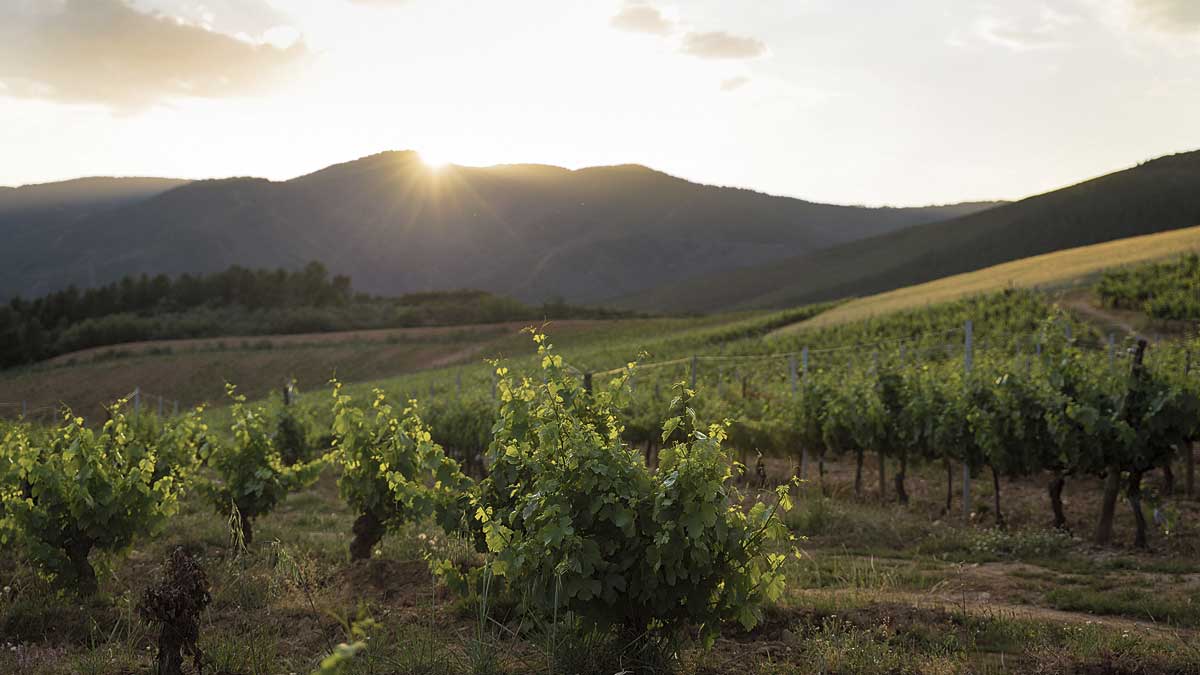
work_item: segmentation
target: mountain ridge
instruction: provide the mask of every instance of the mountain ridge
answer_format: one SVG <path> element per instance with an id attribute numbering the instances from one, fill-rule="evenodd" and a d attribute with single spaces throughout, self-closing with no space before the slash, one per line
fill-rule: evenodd
<path id="1" fill-rule="evenodd" d="M 868 295 L 1049 252 L 1140 235 L 1200 225 L 1200 150 L 1157 157 L 1128 169 L 1092 178 L 1060 189 L 950 219 L 928 223 L 830 247 L 814 254 L 806 253 L 717 275 L 697 277 L 610 301 L 614 305 L 633 308 L 671 305 L 694 311 L 702 306 L 722 309 L 779 307 L 846 297 Z"/>
<path id="2" fill-rule="evenodd" d="M 130 203 L 43 226 L 18 252 L 0 253 L 0 294 L 35 295 L 67 286 L 103 283 L 131 273 L 207 273 L 236 263 L 251 267 L 297 266 L 319 258 L 335 272 L 352 274 L 358 287 L 381 294 L 474 287 L 535 302 L 560 297 L 573 302 L 590 302 L 655 286 L 687 274 L 688 268 L 721 270 L 757 264 L 899 228 L 985 208 L 993 204 L 869 208 L 821 204 L 739 188 L 702 185 L 637 164 L 573 169 L 532 164 L 429 168 L 413 151 L 389 151 L 330 166 L 286 181 L 244 177 L 190 181 Z"/>

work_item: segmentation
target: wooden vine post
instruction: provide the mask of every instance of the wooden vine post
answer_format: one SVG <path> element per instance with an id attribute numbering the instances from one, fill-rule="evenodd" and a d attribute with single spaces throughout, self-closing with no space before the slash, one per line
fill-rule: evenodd
<path id="1" fill-rule="evenodd" d="M 1185 457 L 1185 492 L 1188 498 L 1195 498 L 1195 442 L 1192 441 L 1187 443 L 1183 449 Z M 1191 357 L 1190 349 L 1185 352 L 1186 356 L 1185 363 L 1185 376 L 1190 377 Z"/>
<path id="2" fill-rule="evenodd" d="M 972 507 L 971 502 L 971 473 L 968 459 L 964 455 L 962 470 L 963 492 L 963 499 L 962 510 L 964 522 L 969 524 Z M 973 365 L 973 325 L 972 320 L 968 319 L 965 324 L 964 355 L 964 366 L 966 378 L 970 378 Z"/>

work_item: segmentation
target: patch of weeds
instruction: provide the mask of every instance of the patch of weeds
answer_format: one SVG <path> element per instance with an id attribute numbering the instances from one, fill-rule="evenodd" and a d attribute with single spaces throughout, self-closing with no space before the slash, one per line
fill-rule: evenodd
<path id="1" fill-rule="evenodd" d="M 1002 559 L 1019 559 L 1057 557 L 1069 550 L 1075 543 L 1071 536 L 1059 530 L 1022 530 L 1014 532 L 997 529 L 989 529 L 975 533 L 971 546 L 972 552 L 982 556 L 991 556 Z"/>
<path id="2" fill-rule="evenodd" d="M 668 672 L 671 655 L 667 645 L 658 641 L 650 640 L 647 635 L 624 635 L 615 631 L 586 626 L 577 619 L 560 620 L 556 625 L 542 626 L 538 640 L 547 659 L 549 672 L 579 675 L 610 675 L 619 671 L 637 675 Z"/>
<path id="3" fill-rule="evenodd" d="M 392 631 L 372 631 L 367 640 L 367 648 L 346 665 L 344 675 L 375 675 L 381 673 L 392 675 L 456 675 L 462 672 L 460 666 L 461 656 L 434 628 L 411 624 Z"/>
<path id="4" fill-rule="evenodd" d="M 225 673 L 243 675 L 272 675 L 278 672 L 280 656 L 273 640 L 267 635 L 238 633 L 218 636 L 200 641 L 207 662 L 206 672 Z"/>
<path id="5" fill-rule="evenodd" d="M 934 672 L 958 672 L 966 662 L 966 655 L 961 646 L 952 640 L 939 644 L 931 644 L 923 640 L 910 641 L 912 634 L 904 635 L 886 624 L 878 627 L 865 628 L 852 621 L 835 617 L 827 617 L 816 630 L 795 643 L 800 653 L 797 661 L 808 665 L 807 672 L 822 673 L 856 673 L 866 675 L 885 675 Z"/>
<path id="6" fill-rule="evenodd" d="M 1044 601 L 1051 606 L 1061 610 L 1086 612 L 1091 614 L 1120 616 L 1169 624 L 1182 627 L 1200 627 L 1200 594 L 1195 593 L 1176 595 L 1149 592 L 1126 586 L 1105 590 L 1072 587 L 1052 589 L 1045 594 Z"/>
<path id="7" fill-rule="evenodd" d="M 845 588 L 879 590 L 897 589 L 920 590 L 931 588 L 941 580 L 941 576 L 933 572 L 920 570 L 917 565 L 872 557 L 819 553 L 789 564 L 788 576 L 790 584 L 798 588 L 814 589 L 823 588 Z"/>
<path id="8" fill-rule="evenodd" d="M 826 497 L 813 496 L 797 500 L 795 508 L 783 516 L 783 522 L 797 534 L 817 540 L 824 545 L 832 544 L 853 547 L 869 541 L 873 546 L 885 549 L 900 550 L 907 548 L 913 542 L 927 537 L 931 530 L 941 527 L 903 513 L 899 513 L 893 508 L 845 502 Z"/>
<path id="9" fill-rule="evenodd" d="M 1184 639 L 1176 637 L 1160 637 L 1105 628 L 1094 623 L 1062 627 L 1061 639 L 1052 644 L 1033 645 L 1029 651 L 1030 660 L 1035 664 L 1037 673 L 1068 673 L 1105 674 L 1137 673 L 1141 675 L 1182 675 L 1200 672 L 1200 651 Z"/>

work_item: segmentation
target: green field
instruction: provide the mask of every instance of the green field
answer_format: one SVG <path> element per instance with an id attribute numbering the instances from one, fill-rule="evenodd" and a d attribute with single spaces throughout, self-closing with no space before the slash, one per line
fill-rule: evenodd
<path id="1" fill-rule="evenodd" d="M 560 364 L 536 356 L 531 338 L 516 325 L 269 338 L 267 343 L 205 340 L 101 349 L 9 375 L 0 382 L 21 393 L 36 381 L 49 392 L 77 391 L 89 419 L 101 419 L 100 403 L 153 375 L 216 407 L 201 417 L 167 420 L 160 431 L 152 400 L 128 432 L 133 441 L 119 456 L 74 431 L 36 425 L 7 439 L 0 455 L 0 483 L 34 465 L 30 494 L 65 494 L 73 513 L 87 514 L 111 534 L 134 527 L 131 547 L 119 543 L 91 554 L 98 592 L 77 595 L 53 550 L 30 545 L 39 529 L 52 531 L 54 500 L 26 502 L 21 480 L 9 481 L 2 501 L 12 517 L 0 532 L 16 545 L 0 553 L 0 670 L 56 674 L 151 672 L 157 634 L 136 609 L 176 546 L 191 554 L 208 576 L 212 600 L 198 622 L 205 671 L 229 675 L 312 673 L 341 642 L 357 644 L 357 654 L 326 673 L 1192 673 L 1200 669 L 1200 502 L 1186 480 L 1195 461 L 1192 445 L 1149 440 L 1129 446 L 1104 427 L 1080 426 L 1043 412 L 1074 405 L 1118 424 L 1131 357 L 1105 348 L 1104 328 L 1055 304 L 1053 295 L 1011 287 L 1068 285 L 1099 273 L 1093 249 L 981 273 L 956 294 L 932 283 L 859 314 L 862 301 L 778 311 L 675 319 L 572 321 L 544 325 Z M 778 486 L 795 502 L 778 516 L 777 539 L 749 546 L 777 566 L 779 593 L 737 600 L 710 622 L 593 622 L 639 604 L 628 589 L 658 574 L 634 566 L 596 579 L 603 602 L 590 589 L 591 567 L 632 546 L 661 556 L 690 544 L 657 542 L 676 521 L 715 537 L 700 507 L 715 495 L 730 527 L 781 502 Z M 1161 431 L 1192 438 L 1194 416 L 1184 414 L 1200 392 L 1184 368 L 1196 341 L 1172 341 L 1150 347 L 1146 374 L 1136 382 L 1158 405 L 1130 408 Z M 138 463 L 143 448 L 180 459 L 178 514 L 164 511 L 160 530 L 149 537 L 133 515 L 148 507 L 135 490 L 114 513 L 87 506 L 132 460 L 128 481 L 150 480 Z M 694 381 L 699 396 L 688 404 L 704 423 L 729 421 L 706 431 L 722 443 L 713 463 L 682 471 L 678 424 L 670 422 L 672 384 Z M 388 419 L 371 417 L 371 388 L 386 390 L 392 402 L 417 398 L 431 436 L 467 475 L 445 474 L 438 446 L 385 441 Z M 1135 264 L 1196 246 L 1194 230 L 1100 246 L 1108 263 Z M 1136 475 L 1146 528 L 1122 500 L 1101 545 L 1106 465 L 1089 450 L 1107 446 L 1107 461 L 1125 476 Z M 346 475 L 365 491 L 406 505 L 356 560 L 350 542 L 364 530 L 361 498 L 347 491 Z M 600 393 L 629 361 L 641 361 L 626 396 L 607 413 L 551 403 L 575 398 L 585 376 Z M 361 420 L 382 419 L 375 431 L 347 435 L 324 380 L 334 365 Z M 476 508 L 510 509 L 540 527 L 526 539 L 488 533 Z M 680 504 L 697 508 L 651 521 L 648 510 L 688 475 Z M 1052 526 L 1045 485 L 1067 477 L 1064 521 Z M 673 572 L 722 575 L 735 588 L 743 568 L 704 572 L 691 553 L 671 563 Z M 71 462 L 92 456 L 107 470 L 83 484 L 67 478 Z M 971 319 L 978 388 L 963 376 L 965 320 Z M 229 408 L 220 390 L 231 379 L 263 407 Z M 409 476 L 394 485 L 361 467 L 386 460 Z M 279 400 L 279 384 L 300 373 L 302 397 L 286 409 Z M 277 494 L 278 502 L 227 506 L 236 494 Z M 500 357 L 510 371 L 498 388 L 484 357 Z M 569 512 L 571 527 L 585 531 L 578 543 L 551 515 Z M 525 398 L 548 402 L 538 418 L 517 406 Z M 580 567 L 541 567 L 528 561 L 574 560 Z M 212 431 L 197 436 L 173 425 L 204 424 Z M 735 618 L 751 606 L 761 608 L 745 625 Z M 296 469 L 285 469 L 283 452 L 302 458 Z M 902 411 L 886 388 L 902 386 Z M 639 585 L 638 598 L 669 591 Z M 610 504 L 628 504 L 640 525 Z M 959 468 L 969 467 L 969 503 Z M 507 475 L 513 490 L 488 487 Z M 561 433 L 572 439 L 560 448 L 551 443 Z"/>

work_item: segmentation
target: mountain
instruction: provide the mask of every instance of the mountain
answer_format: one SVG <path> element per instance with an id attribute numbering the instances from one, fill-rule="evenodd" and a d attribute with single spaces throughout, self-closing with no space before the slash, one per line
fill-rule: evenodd
<path id="1" fill-rule="evenodd" d="M 0 213 L 1 223 L 14 218 L 19 214 L 70 213 L 76 215 L 98 210 L 108 209 L 143 200 L 184 184 L 184 180 L 158 178 L 125 178 L 95 177 L 18 187 L 0 187 Z"/>
<path id="2" fill-rule="evenodd" d="M 612 304 L 634 308 L 675 307 L 685 311 L 758 307 L 781 307 L 832 299 L 872 294 L 1045 253 L 1135 236 L 1200 225 L 1200 150 L 1167 156 L 1066 188 L 967 215 L 895 231 L 722 274 L 694 275 L 681 281 L 621 298 Z"/>
<path id="3" fill-rule="evenodd" d="M 879 234 L 986 209 L 990 203 L 918 208 L 873 208 L 825 205 L 738 189 L 700 185 L 637 165 L 568 169 L 539 165 L 428 168 L 414 152 L 389 152 L 334 166 L 283 183 L 251 178 L 196 181 L 138 200 L 32 227 L 26 222 L 1 227 L 40 233 L 0 252 L 0 296 L 41 294 L 70 284 L 85 285 L 108 282 L 130 273 L 212 273 L 236 264 L 252 267 L 297 267 L 313 259 L 323 261 L 333 273 L 351 274 L 356 288 L 381 295 L 472 287 L 536 302 L 559 297 L 571 302 L 596 302 L 699 275 L 767 264 Z"/>
<path id="4" fill-rule="evenodd" d="M 33 292 L 40 292 L 36 286 L 28 287 L 21 281 L 40 273 L 50 252 L 71 245 L 61 237 L 72 227 L 80 226 L 91 216 L 143 201 L 185 184 L 183 180 L 155 178 L 104 178 L 80 179 L 54 183 L 0 189 L 0 240 L 5 244 L 0 249 L 0 280 L 0 299 L 23 287 Z M 84 284 L 94 283 L 94 279 L 82 278 L 77 282 Z"/>

